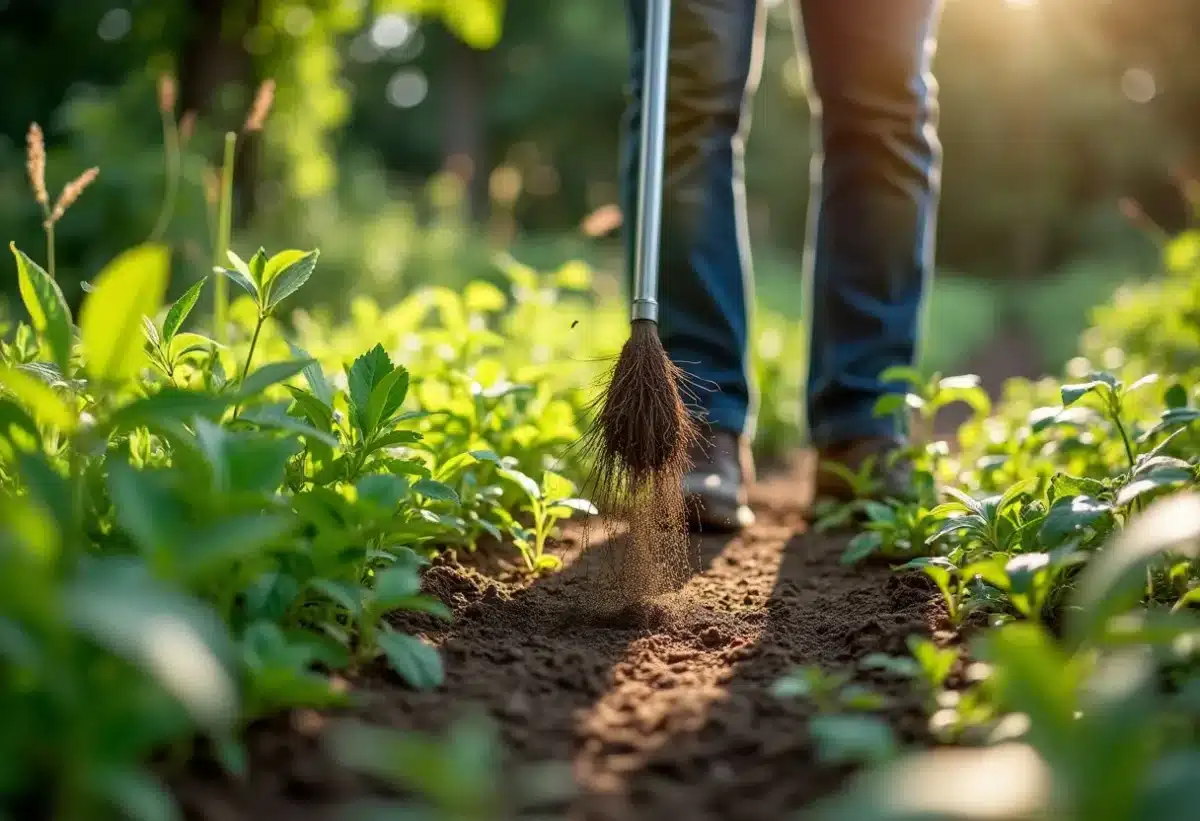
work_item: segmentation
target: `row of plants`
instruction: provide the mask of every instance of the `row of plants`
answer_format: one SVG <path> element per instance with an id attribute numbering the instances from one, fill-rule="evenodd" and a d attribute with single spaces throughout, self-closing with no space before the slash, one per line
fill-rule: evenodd
<path id="1" fill-rule="evenodd" d="M 921 472 L 917 499 L 826 509 L 825 527 L 864 514 L 866 527 L 849 545 L 844 562 L 888 560 L 897 571 L 926 573 L 940 593 L 946 615 L 942 640 L 911 639 L 909 657 L 869 656 L 859 664 L 918 682 L 929 709 L 929 734 L 947 748 L 921 752 L 905 751 L 884 722 L 872 715 L 882 699 L 853 687 L 844 671 L 801 670 L 780 682 L 780 696 L 816 698 L 819 713 L 811 729 L 826 758 L 874 764 L 843 793 L 816 809 L 811 817 L 861 821 L 916 818 L 1095 821 L 1194 817 L 1200 798 L 1200 427 L 1200 256 L 1195 232 L 1167 243 L 1165 276 L 1122 290 L 1097 313 L 1065 380 L 1012 381 L 995 409 L 972 377 L 926 379 L 914 373 L 893 374 L 911 385 L 907 396 L 882 401 L 880 414 L 906 410 L 912 420 L 912 450 Z M 932 420 L 941 406 L 966 401 L 974 411 L 951 447 L 932 438 Z M 866 496 L 871 482 L 865 473 L 854 478 Z"/>

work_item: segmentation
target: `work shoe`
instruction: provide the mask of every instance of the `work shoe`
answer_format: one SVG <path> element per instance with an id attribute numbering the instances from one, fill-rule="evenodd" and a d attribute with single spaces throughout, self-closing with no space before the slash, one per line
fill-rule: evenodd
<path id="1" fill-rule="evenodd" d="M 912 463 L 904 453 L 903 443 L 895 439 L 885 438 L 870 438 L 846 442 L 818 449 L 814 497 L 831 499 L 838 502 L 849 502 L 863 498 L 881 501 L 886 499 L 909 500 L 916 497 L 917 491 Z"/>
<path id="2" fill-rule="evenodd" d="M 683 491 L 688 511 L 689 527 L 700 531 L 730 533 L 739 531 L 753 524 L 756 519 L 748 504 L 748 482 L 753 481 L 753 463 L 748 439 L 729 431 L 705 426 L 688 453 L 692 466 L 683 479 Z"/>

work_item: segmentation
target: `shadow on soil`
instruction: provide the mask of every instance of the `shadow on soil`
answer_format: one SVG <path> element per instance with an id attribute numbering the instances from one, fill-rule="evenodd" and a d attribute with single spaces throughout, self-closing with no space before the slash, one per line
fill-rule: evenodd
<path id="1" fill-rule="evenodd" d="M 498 721 L 507 750 L 516 763 L 571 760 L 580 795 L 568 806 L 541 808 L 545 817 L 600 821 L 684 818 L 690 821 L 780 821 L 838 786 L 849 770 L 821 765 L 806 728 L 811 707 L 774 698 L 770 686 L 795 664 L 847 669 L 869 652 L 903 653 L 909 633 L 929 633 L 935 615 L 923 577 L 897 576 L 885 567 L 845 567 L 838 563 L 848 537 L 807 531 L 796 505 L 796 477 L 787 475 L 766 480 L 755 494 L 759 523 L 738 538 L 694 538 L 696 567 L 681 591 L 638 627 L 607 625 L 587 615 L 604 546 L 565 548 L 566 569 L 527 585 L 500 571 L 498 580 L 470 567 L 441 564 L 428 570 L 424 586 L 454 609 L 456 622 L 447 627 L 420 620 L 405 625 L 441 645 L 447 669 L 446 684 L 434 693 L 413 693 L 386 669 L 367 670 L 351 684 L 366 701 L 356 715 L 380 726 L 438 732 L 472 704 L 482 706 Z M 336 766 L 320 742 L 322 721 L 291 716 L 258 726 L 251 737 L 249 778 L 238 784 L 197 765 L 173 784 L 192 818 L 208 821 L 255 818 L 334 819 L 342 801 L 381 793 L 377 786 Z M 894 698 L 887 715 L 904 739 L 923 734 L 920 705 L 901 686 L 860 673 L 855 678 Z"/>

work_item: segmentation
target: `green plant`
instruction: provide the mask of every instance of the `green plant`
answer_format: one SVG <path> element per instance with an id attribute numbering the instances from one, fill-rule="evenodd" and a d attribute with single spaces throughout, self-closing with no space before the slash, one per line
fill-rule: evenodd
<path id="1" fill-rule="evenodd" d="M 592 516 L 599 512 L 590 501 L 574 497 L 575 487 L 571 481 L 560 475 L 549 470 L 545 471 L 540 485 L 523 473 L 512 468 L 501 468 L 497 473 L 519 487 L 525 497 L 520 510 L 529 514 L 532 520 L 532 528 L 522 528 L 514 522 L 510 526 L 514 536 L 514 542 L 520 551 L 529 570 L 539 571 L 557 568 L 562 564 L 558 557 L 544 553 L 546 544 L 559 520 L 572 517 L 578 511 Z"/>

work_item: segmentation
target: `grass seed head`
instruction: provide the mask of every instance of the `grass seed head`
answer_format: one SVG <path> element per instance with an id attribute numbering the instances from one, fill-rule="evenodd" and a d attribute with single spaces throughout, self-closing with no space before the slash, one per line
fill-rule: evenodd
<path id="1" fill-rule="evenodd" d="M 58 222 L 92 182 L 98 177 L 99 167 L 92 167 L 85 171 L 65 186 L 55 205 L 48 222 L 52 224 Z"/>
<path id="2" fill-rule="evenodd" d="M 244 127 L 245 132 L 249 133 L 261 131 L 269 114 L 274 98 L 276 85 L 274 79 L 267 79 L 259 86 Z"/>
<path id="3" fill-rule="evenodd" d="M 40 126 L 36 123 L 31 123 L 27 135 L 27 168 L 34 197 L 38 204 L 45 208 L 49 208 L 49 197 L 45 181 L 46 160 L 44 136 Z"/>

